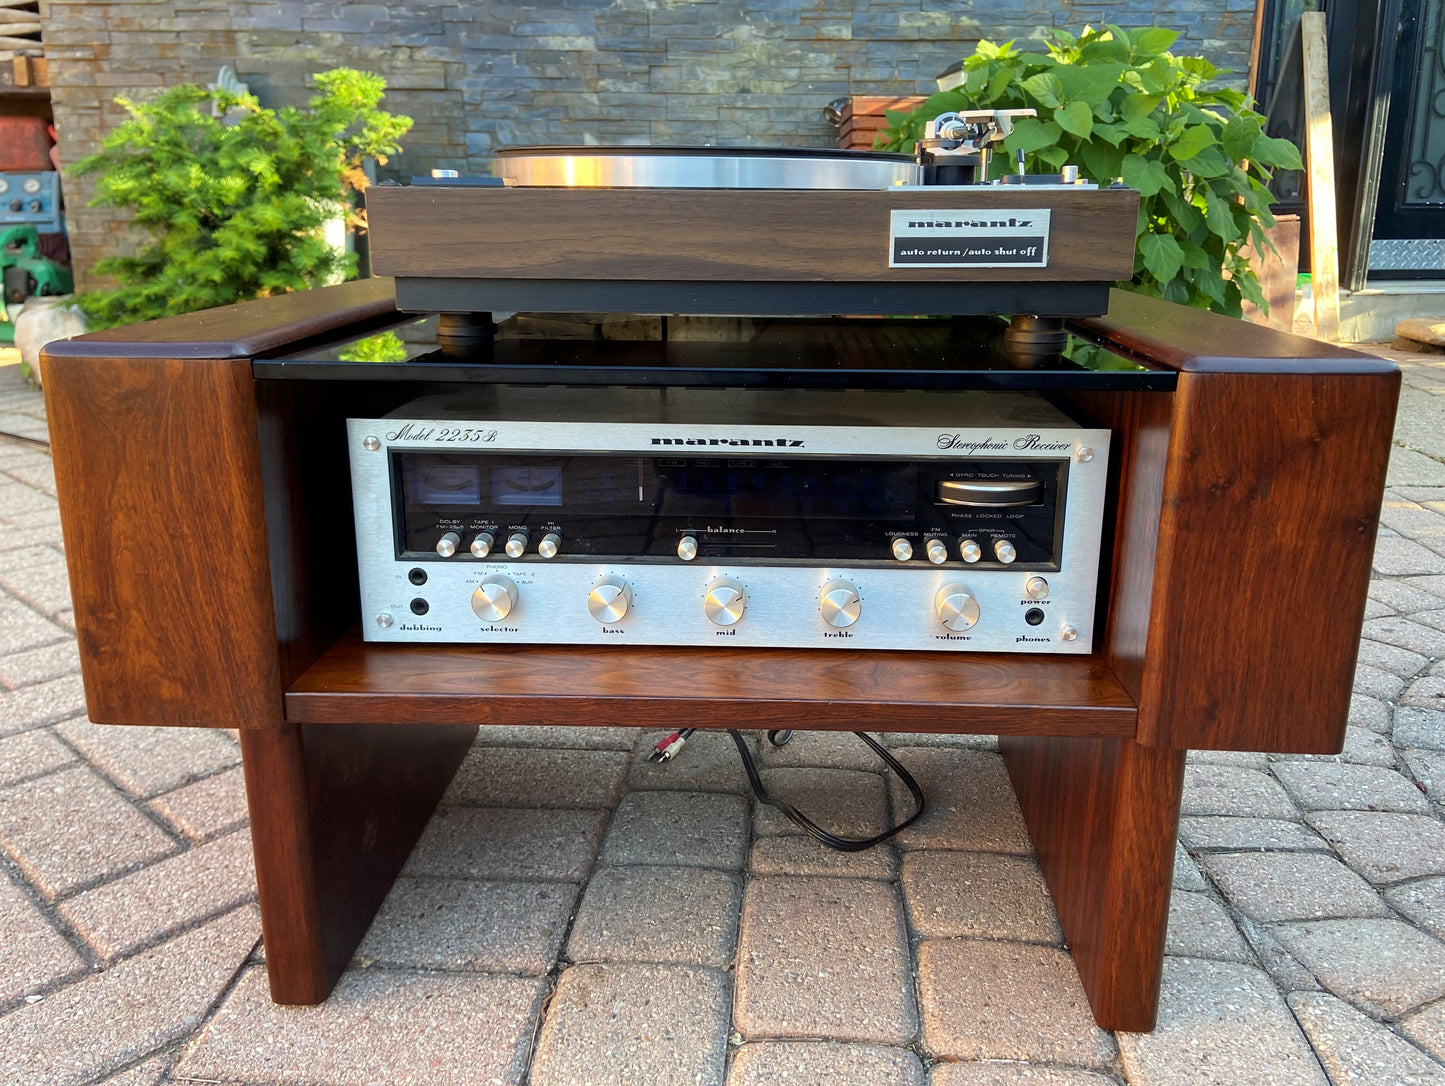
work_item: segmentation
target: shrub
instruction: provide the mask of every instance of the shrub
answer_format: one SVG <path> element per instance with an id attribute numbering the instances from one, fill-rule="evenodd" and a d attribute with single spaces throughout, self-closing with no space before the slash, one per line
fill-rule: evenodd
<path id="1" fill-rule="evenodd" d="M 1134 276 L 1128 287 L 1142 293 L 1239 316 L 1242 298 L 1266 308 L 1256 277 L 1240 250 L 1249 243 L 1259 253 L 1271 250 L 1262 230 L 1274 224 L 1267 183 L 1274 168 L 1301 169 L 1295 145 L 1263 134 L 1264 119 L 1240 90 L 1208 85 L 1221 73 L 1204 57 L 1177 57 L 1168 52 L 1178 33 L 1161 27 L 1126 30 L 1111 26 L 1102 31 L 1087 29 L 1079 36 L 1051 30 L 1047 54 L 1029 53 L 983 40 L 963 63 L 964 85 L 932 96 L 910 113 L 890 113 L 879 148 L 911 151 L 927 120 L 949 110 L 1035 108 L 1039 117 L 1020 119 L 1005 144 L 1008 154 L 994 156 L 994 176 L 1013 171 L 1012 156 L 1023 150 L 1030 172 L 1048 172 L 1070 162 L 1102 186 L 1118 178 L 1141 193 Z"/>
<path id="2" fill-rule="evenodd" d="M 309 287 L 355 270 L 355 255 L 339 251 L 323 238 L 324 225 L 340 216 L 360 222 L 349 206 L 349 191 L 365 188 L 362 159 L 393 154 L 412 121 L 377 109 L 386 85 L 378 75 L 338 68 L 314 76 L 316 91 L 307 108 L 264 109 L 252 95 L 188 85 L 174 87 L 148 103 L 117 98 L 131 116 L 104 138 L 100 151 L 81 160 L 70 171 L 77 175 L 100 174 L 93 205 L 131 209 L 135 225 L 152 236 L 139 255 L 111 255 L 97 263 L 96 272 L 119 280 L 120 289 L 91 292 L 77 299 L 95 328 L 130 323 Z"/>

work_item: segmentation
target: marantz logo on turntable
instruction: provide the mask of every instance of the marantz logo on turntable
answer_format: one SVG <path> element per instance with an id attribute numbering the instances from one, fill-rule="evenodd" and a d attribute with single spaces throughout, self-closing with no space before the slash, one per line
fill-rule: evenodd
<path id="1" fill-rule="evenodd" d="M 684 446 L 719 446 L 776 447 L 799 448 L 804 447 L 804 441 L 782 437 L 771 439 L 705 438 L 670 438 L 652 437 L 651 445 Z"/>

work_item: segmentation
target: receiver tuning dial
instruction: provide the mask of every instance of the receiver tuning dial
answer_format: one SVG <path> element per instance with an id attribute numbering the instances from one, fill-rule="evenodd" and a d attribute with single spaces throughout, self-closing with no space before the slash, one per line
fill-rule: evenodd
<path id="1" fill-rule="evenodd" d="M 628 612 L 632 599 L 631 588 L 627 581 L 618 576 L 608 575 L 598 580 L 589 594 L 587 602 L 589 612 L 599 623 L 608 624 L 620 621 Z"/>
<path id="2" fill-rule="evenodd" d="M 448 531 L 441 536 L 435 547 L 436 552 L 440 557 L 449 558 L 455 554 L 461 542 L 460 534 L 455 531 Z"/>
<path id="3" fill-rule="evenodd" d="M 505 545 L 505 553 L 512 558 L 519 558 L 524 555 L 529 541 L 529 534 L 524 528 L 512 533 L 508 538 Z"/>
<path id="4" fill-rule="evenodd" d="M 737 624 L 743 616 L 747 599 L 745 587 L 739 582 L 730 578 L 718 578 L 709 583 L 703 602 L 704 611 L 709 620 L 717 625 L 725 627 Z"/>
<path id="5" fill-rule="evenodd" d="M 496 546 L 496 537 L 491 531 L 483 531 L 476 536 L 470 545 L 470 552 L 476 557 L 480 559 L 486 558 Z"/>
<path id="6" fill-rule="evenodd" d="M 861 599 L 856 586 L 846 580 L 835 579 L 826 583 L 822 588 L 820 596 L 820 613 L 825 622 L 836 628 L 844 628 L 850 626 L 857 621 L 861 613 Z"/>
<path id="7" fill-rule="evenodd" d="M 509 578 L 498 574 L 486 577 L 472 594 L 471 605 L 474 612 L 483 622 L 494 623 L 505 620 L 516 606 L 518 595 L 517 585 Z"/>
<path id="8" fill-rule="evenodd" d="M 940 588 L 935 596 L 935 608 L 939 619 L 946 628 L 956 632 L 970 629 L 980 618 L 980 608 L 977 599 L 966 586 L 960 583 L 949 583 Z"/>

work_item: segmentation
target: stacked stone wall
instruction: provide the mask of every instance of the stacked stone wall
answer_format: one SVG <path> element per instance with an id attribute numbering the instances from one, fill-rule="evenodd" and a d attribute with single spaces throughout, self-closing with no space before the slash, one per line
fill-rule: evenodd
<path id="1" fill-rule="evenodd" d="M 108 3 L 50 0 L 44 31 L 61 153 L 67 163 L 92 151 L 123 114 L 111 100 L 118 94 L 144 96 L 181 82 L 210 83 L 223 63 L 231 65 L 268 106 L 305 102 L 311 74 L 336 66 L 356 66 L 384 74 L 390 87 L 385 106 L 416 118 L 404 150 L 382 173 L 402 177 L 436 168 L 484 172 L 495 147 L 534 143 L 832 145 L 835 134 L 821 113 L 827 101 L 848 94 L 891 95 L 931 91 L 937 74 L 971 51 L 976 40 L 1038 39 L 1046 27 L 1167 24 L 1182 31 L 1176 50 L 1201 53 L 1220 66 L 1245 72 L 1255 0 L 1181 0 L 1165 14 L 1141 0 L 1121 0 L 1117 6 L 1016 0 L 929 5 L 916 0 L 864 0 L 845 7 L 814 0 L 564 0 L 546 3 L 352 3 L 324 0 L 120 0 Z M 90 186 L 71 180 L 67 193 L 72 246 L 83 286 L 96 260 L 126 240 L 122 216 L 108 210 L 85 208 Z"/>

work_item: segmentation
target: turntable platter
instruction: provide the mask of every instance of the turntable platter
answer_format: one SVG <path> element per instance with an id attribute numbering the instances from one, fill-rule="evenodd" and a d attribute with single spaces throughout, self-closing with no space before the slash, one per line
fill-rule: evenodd
<path id="1" fill-rule="evenodd" d="M 509 186 L 575 188 L 876 189 L 919 184 L 919 166 L 911 155 L 814 149 L 643 147 L 524 147 L 498 150 L 492 172 Z"/>

